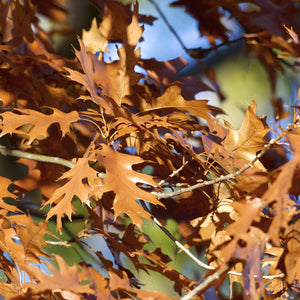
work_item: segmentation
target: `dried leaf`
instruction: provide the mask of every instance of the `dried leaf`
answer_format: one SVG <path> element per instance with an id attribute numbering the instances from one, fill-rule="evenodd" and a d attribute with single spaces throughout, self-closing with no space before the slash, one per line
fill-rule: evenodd
<path id="1" fill-rule="evenodd" d="M 52 208 L 51 208 L 47 215 L 47 220 L 49 220 L 52 216 L 57 215 L 57 229 L 61 232 L 62 222 L 62 218 L 65 213 L 70 220 L 74 211 L 73 207 L 71 203 L 75 195 L 79 198 L 82 203 L 86 203 L 91 195 L 92 191 L 91 187 L 87 183 L 87 177 L 90 181 L 98 179 L 97 173 L 94 169 L 89 166 L 89 161 L 88 157 L 83 157 L 78 160 L 74 168 L 64 173 L 59 179 L 62 180 L 67 180 L 67 182 L 61 187 L 56 190 L 52 196 L 44 205 L 53 204 L 57 204 Z"/>
<path id="2" fill-rule="evenodd" d="M 106 48 L 108 43 L 108 41 L 102 34 L 100 30 L 97 25 L 97 21 L 96 18 L 94 18 L 88 31 L 84 30 L 83 29 L 82 36 L 82 40 L 85 46 L 86 51 L 95 54 L 98 52 L 106 52 Z"/>
<path id="3" fill-rule="evenodd" d="M 161 93 L 165 91 L 169 85 L 176 81 L 182 82 L 182 96 L 187 99 L 193 99 L 198 92 L 205 91 L 211 91 L 212 89 L 203 82 L 199 76 L 191 76 L 179 77 L 175 75 L 188 64 L 181 56 L 177 58 L 172 60 L 161 62 L 154 59 L 143 59 L 139 61 L 139 65 L 146 70 L 147 74 L 149 78 L 158 88 Z"/>
<path id="4" fill-rule="evenodd" d="M 4 198 L 11 198 L 16 199 L 17 197 L 16 195 L 8 191 L 9 186 L 13 183 L 12 182 L 10 179 L 0 176 L 0 187 L 1 185 L 0 194 L 0 208 L 3 208 L 7 210 L 7 211 L 16 212 L 20 212 L 20 210 L 16 207 L 12 205 L 6 203 L 3 199 Z"/>
<path id="5" fill-rule="evenodd" d="M 65 113 L 55 108 L 49 108 L 54 112 L 50 115 L 46 115 L 37 111 L 28 109 L 14 109 L 22 114 L 17 114 L 13 112 L 5 112 L 1 114 L 2 120 L 0 125 L 2 130 L 0 136 L 4 136 L 6 134 L 13 134 L 13 133 L 25 135 L 28 139 L 27 144 L 31 144 L 34 140 L 40 137 L 47 137 L 48 133 L 47 132 L 51 124 L 58 123 L 61 129 L 63 138 L 70 130 L 71 124 L 79 120 L 79 116 L 77 112 L 73 111 L 69 113 Z M 31 124 L 34 126 L 27 131 L 19 127 L 30 124 Z"/>
<path id="6" fill-rule="evenodd" d="M 269 132 L 269 127 L 266 123 L 266 117 L 257 117 L 255 114 L 256 109 L 256 105 L 254 101 L 248 108 L 246 112 L 245 118 L 240 129 L 238 130 L 233 129 L 230 124 L 226 122 L 229 131 L 226 137 L 222 143 L 222 147 L 219 151 L 224 155 L 225 159 L 232 157 L 234 158 L 234 165 L 240 168 L 245 165 L 245 163 L 252 161 L 256 156 L 259 151 L 263 149 L 263 148 L 266 143 L 264 140 L 265 135 Z M 259 168 L 264 170 L 263 166 L 258 160 L 254 165 Z"/>
<path id="7" fill-rule="evenodd" d="M 146 100 L 141 108 L 141 114 L 146 114 L 162 112 L 170 112 L 179 111 L 191 114 L 209 121 L 211 118 L 209 114 L 221 113 L 221 110 L 214 107 L 208 105 L 206 100 L 185 100 L 181 95 L 181 85 L 178 81 L 169 86 L 163 95 L 155 99 L 155 98 L 151 99 L 152 101 L 147 104 Z"/>
<path id="8" fill-rule="evenodd" d="M 24 287 L 29 288 L 35 293 L 38 294 L 47 291 L 52 291 L 56 290 L 61 291 L 67 291 L 76 294 L 80 295 L 84 293 L 93 294 L 94 290 L 86 283 L 89 278 L 81 278 L 80 273 L 78 270 L 78 266 L 68 266 L 63 258 L 59 256 L 56 256 L 55 259 L 58 264 L 59 271 L 52 264 L 45 262 L 48 268 L 52 273 L 50 275 L 43 272 L 38 268 L 32 266 L 28 266 L 27 271 L 34 278 L 35 282 L 27 283 L 24 284 Z M 79 266 L 83 269 L 86 268 L 83 266 Z"/>
<path id="9" fill-rule="evenodd" d="M 151 176 L 133 170 L 132 166 L 146 162 L 139 157 L 125 154 L 119 152 L 106 145 L 102 145 L 102 149 L 95 151 L 96 159 L 105 167 L 107 175 L 103 180 L 103 185 L 98 188 L 100 193 L 108 192 L 111 191 L 115 193 L 115 198 L 113 206 L 114 212 L 116 216 L 127 214 L 131 219 L 133 223 L 141 226 L 143 223 L 141 218 L 150 219 L 150 214 L 141 208 L 136 200 L 140 199 L 156 205 L 163 205 L 156 199 L 155 195 L 142 189 L 137 186 L 137 183 L 144 184 L 148 186 L 156 186 L 156 183 Z"/>
<path id="10" fill-rule="evenodd" d="M 138 62 L 140 58 L 140 48 L 135 50 L 137 43 L 141 37 L 143 32 L 143 27 L 139 26 L 138 21 L 138 1 L 134 7 L 134 10 L 131 23 L 127 26 L 123 38 L 123 45 L 118 52 L 120 59 L 122 69 L 121 74 L 121 83 L 119 95 L 120 101 L 121 102 L 123 97 L 133 94 L 132 93 L 131 87 L 138 83 L 138 82 L 142 76 L 134 71 L 134 67 Z"/>

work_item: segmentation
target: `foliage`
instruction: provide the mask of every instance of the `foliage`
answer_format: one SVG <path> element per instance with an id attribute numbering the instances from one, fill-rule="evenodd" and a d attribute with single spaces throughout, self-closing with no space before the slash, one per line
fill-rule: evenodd
<path id="1" fill-rule="evenodd" d="M 186 299 L 200 299 L 210 286 L 218 288 L 227 274 L 232 295 L 236 283 L 242 284 L 245 299 L 281 299 L 299 293 L 300 248 L 299 187 L 300 144 L 299 107 L 296 101 L 292 123 L 285 127 L 270 128 L 265 117 L 257 117 L 255 101 L 248 108 L 241 128 L 237 131 L 228 123 L 220 124 L 215 117 L 221 110 L 208 104 L 207 100 L 192 100 L 197 92 L 211 89 L 196 76 L 175 79 L 175 74 L 187 63 L 180 58 L 164 62 L 142 59 L 137 45 L 143 34 L 142 22 L 151 24 L 153 19 L 138 15 L 138 4 L 126 6 L 107 0 L 105 5 L 99 0 L 93 1 L 102 16 L 101 23 L 94 19 L 89 30 L 84 30 L 73 59 L 60 56 L 52 47 L 52 36 L 41 28 L 37 13 L 59 22 L 65 20 L 66 11 L 55 1 L 4 1 L 0 3 L 0 65 L 1 135 L 3 139 L 2 154 L 18 157 L 18 165 L 27 167 L 27 175 L 11 177 L 1 173 L 0 208 L 0 265 L 1 271 L 0 294 L 8 299 L 173 299 L 161 291 L 147 291 L 140 286 L 133 270 L 159 273 L 173 282 L 175 292 Z M 244 1 L 219 1 L 179 0 L 172 4 L 183 6 L 199 23 L 199 30 L 213 46 L 209 49 L 186 49 L 191 55 L 199 57 L 215 50 L 218 41 L 229 44 L 230 31 L 222 21 L 228 15 L 243 27 L 246 51 L 255 54 L 267 70 L 274 92 L 278 73 L 286 65 L 297 67 L 300 54 L 297 17 L 300 8 L 295 1 L 250 0 L 245 8 Z M 208 270 L 200 283 L 170 266 L 171 258 L 159 248 L 150 249 L 151 235 L 144 234 L 142 226 L 145 220 L 152 220 L 201 268 Z M 53 244 L 65 248 L 79 246 L 93 257 L 68 265 L 65 259 L 51 251 Z M 186 243 L 185 247 L 163 226 L 168 219 L 176 219 L 178 231 Z M 66 236 L 66 224 L 82 217 L 82 228 L 71 238 Z M 101 237 L 111 255 L 90 246 L 87 241 L 91 237 Z M 119 42 L 118 60 L 108 61 L 106 53 L 108 44 Z M 286 115 L 281 102 L 273 94 L 274 111 L 278 120 Z M 38 189 L 42 195 L 41 203 L 37 203 L 27 195 Z M 197 258 L 204 249 L 207 264 Z M 215 87 L 213 72 L 207 69 L 207 74 Z M 197 251 L 196 257 L 187 249 L 193 245 Z M 136 71 L 136 65 L 144 70 L 140 73 Z M 57 230 L 51 225 L 54 219 Z"/>

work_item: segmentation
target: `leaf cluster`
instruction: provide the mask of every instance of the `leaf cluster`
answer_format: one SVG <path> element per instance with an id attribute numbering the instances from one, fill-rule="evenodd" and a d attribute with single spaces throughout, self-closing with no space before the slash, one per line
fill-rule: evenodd
<path id="1" fill-rule="evenodd" d="M 299 106 L 296 101 L 292 123 L 286 127 L 271 128 L 264 117 L 257 117 L 255 101 L 247 108 L 241 128 L 237 131 L 228 123 L 221 125 L 216 116 L 223 111 L 208 104 L 208 100 L 194 100 L 198 91 L 211 90 L 197 75 L 176 79 L 175 74 L 187 64 L 182 58 L 161 62 L 151 59 L 142 59 L 138 44 L 145 28 L 139 24 L 154 21 L 138 14 L 138 4 L 124 6 L 111 0 L 93 1 L 101 16 L 101 24 L 94 19 L 89 30 L 83 30 L 74 59 L 63 58 L 53 49 L 52 36 L 41 27 L 38 15 L 60 22 L 66 19 L 66 9 L 55 1 L 0 1 L 0 99 L 2 103 L 0 127 L 4 145 L 0 147 L 0 153 L 18 157 L 18 164 L 26 167 L 26 173 L 16 178 L 1 172 L 0 183 L 0 294 L 8 299 L 174 299 L 165 293 L 145 290 L 140 284 L 135 271 L 158 272 L 171 281 L 178 296 L 188 297 L 197 286 L 196 278 L 190 278 L 169 265 L 172 259 L 157 246 L 150 250 L 151 237 L 143 232 L 144 220 L 153 220 L 183 249 L 194 247 L 198 253 L 205 251 L 206 264 L 189 254 L 194 261 L 208 270 L 195 297 L 201 299 L 205 290 L 214 285 L 217 291 L 225 276 L 229 276 L 231 296 L 235 282 L 242 285 L 244 299 L 280 299 L 299 292 L 300 271 L 300 228 L 299 207 L 300 149 Z M 277 73 L 287 64 L 292 68 L 297 67 L 300 54 L 298 34 L 300 27 L 296 19 L 300 9 L 294 1 L 249 1 L 247 8 L 242 1 L 194 1 L 179 0 L 172 4 L 183 6 L 199 23 L 200 33 L 207 37 L 212 47 L 208 49 L 187 50 L 193 56 L 216 50 L 218 40 L 230 44 L 230 30 L 223 22 L 228 15 L 243 27 L 247 51 L 256 55 L 267 70 L 275 92 Z M 53 245 L 63 248 L 82 247 L 93 259 L 68 265 L 64 258 L 50 251 Z M 186 243 L 185 248 L 162 226 L 169 219 L 176 219 L 180 236 Z M 83 220 L 81 228 L 69 239 L 65 236 L 67 223 L 72 225 L 80 215 Z M 108 60 L 107 44 L 119 43 L 117 60 Z M 101 238 L 110 255 L 90 245 L 90 238 Z M 278 119 L 285 115 L 281 101 L 274 102 L 275 113 Z M 36 189 L 41 193 L 40 204 L 28 196 Z"/>

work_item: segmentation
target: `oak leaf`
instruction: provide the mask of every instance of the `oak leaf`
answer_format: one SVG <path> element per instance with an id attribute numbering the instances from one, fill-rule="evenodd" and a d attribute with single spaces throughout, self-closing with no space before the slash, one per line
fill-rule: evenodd
<path id="1" fill-rule="evenodd" d="M 88 157 L 84 157 L 77 160 L 76 166 L 63 174 L 58 180 L 67 180 L 67 182 L 61 187 L 55 190 L 54 194 L 52 196 L 44 205 L 45 206 L 49 204 L 56 204 L 56 206 L 51 208 L 47 215 L 47 220 L 49 220 L 52 216 L 57 215 L 57 228 L 60 232 L 62 225 L 62 218 L 65 213 L 71 221 L 72 214 L 74 210 L 71 202 L 76 195 L 82 203 L 86 203 L 91 195 L 92 191 L 90 187 L 87 182 L 89 178 L 89 180 L 98 179 L 97 171 L 89 166 L 89 161 Z"/>
<path id="2" fill-rule="evenodd" d="M 141 74 L 136 73 L 134 69 L 140 58 L 140 48 L 135 50 L 137 43 L 141 37 L 143 32 L 143 27 L 139 26 L 138 21 L 138 4 L 134 5 L 134 10 L 131 23 L 126 27 L 126 31 L 123 37 L 123 45 L 118 52 L 120 59 L 122 69 L 121 74 L 121 83 L 119 95 L 120 101 L 121 102 L 123 97 L 132 94 L 131 87 L 136 84 L 137 84 L 141 77 Z"/>
<path id="3" fill-rule="evenodd" d="M 32 23 L 36 13 L 35 8 L 31 1 L 25 0 L 24 2 L 22 1 L 24 5 L 21 4 L 21 1 L 16 0 L 18 1 L 15 2 L 15 6 L 12 12 L 12 16 L 15 30 L 17 31 L 20 36 L 20 38 L 24 37 L 31 42 L 34 40 L 34 35 L 32 25 Z"/>
<path id="4" fill-rule="evenodd" d="M 300 220 L 298 217 L 298 219 L 290 224 L 285 233 L 285 235 L 287 239 L 287 248 L 288 252 L 284 258 L 284 262 L 286 270 L 287 270 L 286 274 L 288 283 L 291 284 L 295 281 L 299 281 L 300 279 L 300 224 Z"/>
<path id="5" fill-rule="evenodd" d="M 139 157 L 121 153 L 112 149 L 112 148 L 106 145 L 102 145 L 102 149 L 95 151 L 96 159 L 105 167 L 107 176 L 103 180 L 103 185 L 98 187 L 99 192 L 101 193 L 113 191 L 115 194 L 115 199 L 113 204 L 113 208 L 116 216 L 127 214 L 131 219 L 133 223 L 141 226 L 143 223 L 141 218 L 150 219 L 150 214 L 141 208 L 136 200 L 140 199 L 156 205 L 162 205 L 162 203 L 157 200 L 154 194 L 146 191 L 137 186 L 138 183 L 150 186 L 156 186 L 156 183 L 152 177 L 152 176 L 141 173 L 133 170 L 132 166 L 146 162 Z"/>
<path id="6" fill-rule="evenodd" d="M 218 151 L 227 159 L 231 156 L 234 160 L 234 166 L 240 168 L 244 166 L 248 162 L 252 161 L 256 156 L 257 152 L 263 149 L 263 148 L 266 143 L 264 139 L 265 135 L 269 132 L 269 127 L 266 122 L 266 117 L 257 117 L 255 114 L 256 109 L 256 105 L 254 101 L 248 108 L 246 112 L 245 118 L 239 130 L 235 130 L 228 122 L 225 123 L 229 131 L 226 137 L 222 143 L 222 148 Z M 259 168 L 265 169 L 261 163 L 258 160 L 254 165 Z"/>
<path id="7" fill-rule="evenodd" d="M 33 220 L 31 217 L 26 217 L 26 227 L 22 226 L 16 226 L 15 228 L 24 249 L 24 257 L 27 262 L 32 263 L 38 263 L 41 261 L 40 256 L 44 256 L 45 257 L 49 256 L 42 248 L 48 246 L 45 240 L 45 234 L 48 233 L 47 229 L 48 227 L 47 222 L 43 221 L 37 224 Z"/>
<path id="8" fill-rule="evenodd" d="M 106 52 L 106 47 L 108 43 L 108 41 L 102 34 L 100 30 L 97 25 L 97 20 L 95 17 L 92 21 L 90 29 L 88 31 L 84 30 L 83 29 L 82 36 L 82 40 L 86 48 L 86 51 L 88 51 L 94 54 L 95 54 L 100 51 L 100 56 L 102 52 Z"/>
<path id="9" fill-rule="evenodd" d="M 24 287 L 30 288 L 33 292 L 37 294 L 46 291 L 57 290 L 61 292 L 65 291 L 70 292 L 76 294 L 83 294 L 81 293 L 93 294 L 94 290 L 87 284 L 83 284 L 84 281 L 89 280 L 89 278 L 82 278 L 78 270 L 78 266 L 68 266 L 63 258 L 59 256 L 56 256 L 55 259 L 58 264 L 59 271 L 51 264 L 49 262 L 45 262 L 48 268 L 52 273 L 50 275 L 43 272 L 38 268 L 33 267 L 35 266 L 28 266 L 26 271 L 34 281 L 29 283 L 25 283 Z M 81 266 L 82 269 L 85 269 L 85 266 Z"/>
<path id="10" fill-rule="evenodd" d="M 0 136 L 4 136 L 6 134 L 13 134 L 13 133 L 25 135 L 28 139 L 27 144 L 31 144 L 34 140 L 41 136 L 46 138 L 48 134 L 47 132 L 50 125 L 54 123 L 58 123 L 61 129 L 63 138 L 70 130 L 71 124 L 79 120 L 79 116 L 77 112 L 73 111 L 69 113 L 65 113 L 53 107 L 49 109 L 51 109 L 53 113 L 51 115 L 47 115 L 37 111 L 29 109 L 14 109 L 22 114 L 17 114 L 13 112 L 5 112 L 1 114 L 2 120 L 0 124 L 2 130 Z M 28 124 L 32 124 L 33 126 L 28 132 L 24 131 L 21 127 Z"/>
<path id="11" fill-rule="evenodd" d="M 31 217 L 23 214 L 19 214 L 17 215 L 13 215 L 2 218 L 1 222 L 2 230 L 0 237 L 0 249 L 7 252 L 15 263 L 23 270 L 28 266 L 28 263 L 41 263 L 41 256 L 47 257 L 49 255 L 41 248 L 47 246 L 46 242 L 44 240 L 44 236 L 47 232 L 48 234 L 46 221 L 36 225 Z M 15 239 L 20 238 L 21 243 L 17 243 Z"/>
<path id="12" fill-rule="evenodd" d="M 95 69 L 94 65 L 97 63 L 97 58 L 91 53 L 87 53 L 85 46 L 82 40 L 78 39 L 80 47 L 80 50 L 75 50 L 75 55 L 79 60 L 81 64 L 84 73 L 66 67 L 65 70 L 69 73 L 68 77 L 72 80 L 79 83 L 84 86 L 87 90 L 89 92 L 90 96 L 83 95 L 79 98 L 86 100 L 91 100 L 100 107 L 102 107 L 108 114 L 113 112 L 113 106 L 114 104 L 112 99 L 108 100 L 106 97 L 100 96 L 99 87 L 97 87 L 95 80 Z"/>
<path id="13" fill-rule="evenodd" d="M 293 206 L 296 204 L 290 198 L 289 192 L 292 187 L 293 183 L 293 179 L 294 175 L 300 164 L 300 129 L 299 127 L 293 131 L 292 131 L 287 134 L 287 138 L 294 156 L 286 163 L 279 168 L 280 172 L 272 184 L 264 194 L 262 197 L 263 202 L 263 206 L 269 205 L 273 204 L 275 209 L 275 215 L 273 219 L 272 223 L 269 229 L 268 233 L 273 242 L 279 245 L 280 244 L 279 235 L 281 229 L 286 227 L 289 220 L 293 214 Z"/>
<path id="14" fill-rule="evenodd" d="M 210 91 L 212 90 L 209 86 L 205 84 L 199 76 L 188 76 L 180 77 L 175 75 L 189 64 L 183 58 L 178 56 L 178 58 L 167 61 L 160 62 L 154 59 L 141 59 L 138 64 L 140 66 L 145 69 L 150 80 L 152 82 L 156 85 L 160 93 L 164 92 L 169 85 L 176 81 L 182 82 L 182 97 L 189 99 L 193 99 L 198 92 L 205 91 Z"/>
<path id="15" fill-rule="evenodd" d="M 244 288 L 243 294 L 245 299 L 260 299 L 260 293 L 264 294 L 264 291 L 262 283 L 261 265 L 261 261 L 263 257 L 266 240 L 266 234 L 260 229 L 256 227 L 251 227 L 248 233 L 239 234 L 239 241 L 242 246 L 237 247 L 234 256 L 239 259 L 245 261 L 245 267 L 243 271 L 245 277 Z M 256 288 L 257 283 L 255 277 L 257 275 L 259 284 L 260 291 Z"/>
<path id="16" fill-rule="evenodd" d="M 162 96 L 156 98 L 152 98 L 151 101 L 144 101 L 141 110 L 141 115 L 145 114 L 149 114 L 154 112 L 171 112 L 178 111 L 188 113 L 195 116 L 202 118 L 206 120 L 210 120 L 211 118 L 210 114 L 220 113 L 222 111 L 219 109 L 211 106 L 207 104 L 209 102 L 206 100 L 186 100 L 182 97 L 181 92 L 181 82 L 174 82 L 169 86 Z"/>
<path id="17" fill-rule="evenodd" d="M 16 206 L 12 205 L 6 203 L 3 198 L 11 198 L 16 199 L 17 197 L 16 195 L 8 191 L 9 186 L 13 183 L 12 182 L 10 179 L 0 176 L 0 187 L 1 185 L 0 194 L 0 208 L 5 209 L 8 211 L 15 212 L 20 211 Z"/>

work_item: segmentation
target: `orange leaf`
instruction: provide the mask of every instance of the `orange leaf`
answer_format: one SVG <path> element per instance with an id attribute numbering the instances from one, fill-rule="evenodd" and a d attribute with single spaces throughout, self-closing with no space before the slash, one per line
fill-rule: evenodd
<path id="1" fill-rule="evenodd" d="M 62 133 L 63 138 L 70 130 L 69 128 L 73 122 L 77 122 L 79 120 L 79 116 L 77 112 L 73 111 L 69 113 L 65 113 L 55 108 L 49 108 L 54 112 L 50 115 L 46 115 L 37 111 L 28 109 L 15 109 L 23 114 L 17 114 L 13 112 L 5 112 L 1 114 L 2 120 L 0 124 L 2 131 L 0 136 L 4 136 L 6 134 L 10 134 L 14 133 L 27 135 L 28 140 L 27 144 L 30 144 L 36 139 L 40 136 L 46 137 L 49 126 L 54 123 L 59 123 Z M 27 132 L 18 128 L 31 123 L 34 126 Z"/>
<path id="2" fill-rule="evenodd" d="M 99 179 L 97 176 L 97 172 L 89 166 L 88 157 L 79 158 L 79 159 L 75 167 L 71 169 L 65 173 L 59 178 L 60 180 L 65 179 L 69 180 L 63 186 L 57 189 L 49 200 L 44 204 L 46 205 L 56 203 L 55 207 L 51 208 L 47 215 L 47 220 L 56 214 L 57 218 L 57 227 L 60 232 L 62 225 L 62 218 L 65 213 L 71 221 L 72 211 L 74 211 L 71 203 L 74 196 L 76 196 L 80 199 L 82 203 L 85 203 L 91 195 L 91 190 L 90 186 L 86 182 L 87 178 L 91 179 Z"/>
<path id="3" fill-rule="evenodd" d="M 87 89 L 91 97 L 81 96 L 82 99 L 87 99 L 92 101 L 99 106 L 104 108 L 107 113 L 112 113 L 112 109 L 111 104 L 107 99 L 98 95 L 97 87 L 95 82 L 94 73 L 94 64 L 98 61 L 93 54 L 87 52 L 84 43 L 79 39 L 78 39 L 80 46 L 80 51 L 76 50 L 75 51 L 76 56 L 79 60 L 83 69 L 84 73 L 74 70 L 70 68 L 65 68 L 69 73 L 68 77 L 72 80 L 77 82 L 83 85 Z"/>
<path id="4" fill-rule="evenodd" d="M 107 145 L 102 145 L 102 149 L 95 152 L 96 153 L 98 161 L 105 167 L 107 175 L 103 180 L 103 185 L 99 187 L 100 193 L 112 191 L 115 193 L 115 198 L 113 208 L 116 216 L 126 213 L 132 220 L 132 222 L 140 226 L 143 224 L 141 218 L 150 219 L 150 214 L 141 208 L 139 204 L 135 201 L 138 199 L 145 200 L 156 205 L 163 205 L 156 199 L 155 195 L 143 190 L 136 185 L 138 183 L 155 186 L 156 182 L 153 180 L 152 176 L 137 172 L 132 169 L 132 166 L 138 164 L 146 162 L 139 157 L 125 154 L 117 152 Z"/>
<path id="5" fill-rule="evenodd" d="M 222 148 L 220 151 L 226 159 L 230 156 L 240 160 L 241 165 L 237 165 L 237 167 L 242 167 L 245 163 L 245 161 L 248 162 L 252 161 L 255 157 L 258 151 L 262 150 L 266 142 L 264 140 L 265 135 L 269 132 L 269 127 L 266 123 L 266 117 L 257 117 L 255 114 L 256 109 L 256 105 L 254 101 L 253 101 L 251 106 L 248 107 L 245 118 L 240 129 L 238 130 L 233 129 L 227 121 L 226 124 L 229 128 L 229 131 L 225 139 L 222 143 Z M 259 162 L 255 162 L 255 166 L 264 169 L 263 165 Z"/>
<path id="6" fill-rule="evenodd" d="M 54 266 L 47 262 L 44 262 L 52 273 L 51 275 L 45 273 L 40 270 L 40 268 L 36 268 L 32 266 L 28 266 L 26 271 L 34 278 L 36 282 L 33 282 L 24 284 L 24 287 L 30 288 L 33 292 L 38 293 L 51 290 L 66 291 L 78 294 L 85 293 L 92 293 L 95 291 L 87 284 L 82 283 L 83 279 L 81 278 L 80 273 L 77 266 L 68 266 L 63 258 L 59 256 L 56 256 L 56 262 L 58 263 L 59 271 Z M 79 268 L 85 269 L 84 264 Z M 90 278 L 85 278 L 86 281 Z"/>
<path id="7" fill-rule="evenodd" d="M 3 208 L 9 211 L 14 212 L 20 211 L 18 208 L 12 205 L 8 204 L 4 202 L 3 198 L 12 198 L 16 199 L 18 197 L 12 193 L 8 191 L 8 187 L 12 184 L 12 181 L 10 179 L 0 176 L 0 187 L 1 185 L 0 194 L 0 208 Z"/>
<path id="8" fill-rule="evenodd" d="M 206 120 L 210 120 L 211 118 L 209 115 L 209 113 L 213 114 L 217 112 L 220 113 L 221 111 L 220 109 L 207 105 L 208 101 L 206 100 L 185 100 L 181 95 L 181 82 L 175 82 L 169 86 L 163 95 L 157 98 L 153 98 L 149 103 L 145 101 L 141 105 L 141 114 L 163 111 L 170 111 L 172 112 L 177 111 L 181 111 L 202 118 Z"/>
<path id="9" fill-rule="evenodd" d="M 91 52 L 91 53 L 95 54 L 100 51 L 101 52 L 105 52 L 108 41 L 102 34 L 100 30 L 97 25 L 97 20 L 98 19 L 94 18 L 91 25 L 90 29 L 88 31 L 84 30 L 83 29 L 82 35 L 82 39 L 87 51 Z"/>

